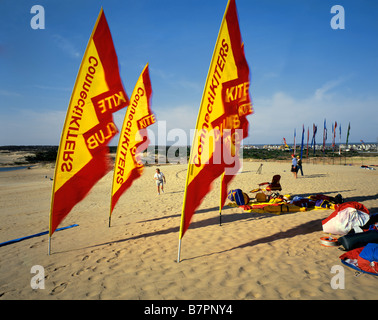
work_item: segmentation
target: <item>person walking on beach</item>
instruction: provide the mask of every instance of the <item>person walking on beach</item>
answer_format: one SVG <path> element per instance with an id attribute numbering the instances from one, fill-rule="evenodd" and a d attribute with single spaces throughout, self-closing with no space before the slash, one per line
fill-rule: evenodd
<path id="1" fill-rule="evenodd" d="M 300 171 L 302 176 L 303 176 L 302 161 L 300 157 L 301 156 L 297 156 L 297 166 L 298 170 L 297 171 L 301 170 Z"/>
<path id="2" fill-rule="evenodd" d="M 293 174 L 295 179 L 297 179 L 297 173 L 298 169 L 297 164 L 297 159 L 294 154 L 290 155 L 292 156 L 292 162 L 291 171 Z"/>
<path id="3" fill-rule="evenodd" d="M 154 176 L 154 180 L 156 181 L 158 195 L 160 195 L 160 189 L 161 187 L 161 191 L 164 192 L 163 186 L 166 181 L 164 174 L 161 172 L 160 171 L 157 167 L 156 172 Z"/>

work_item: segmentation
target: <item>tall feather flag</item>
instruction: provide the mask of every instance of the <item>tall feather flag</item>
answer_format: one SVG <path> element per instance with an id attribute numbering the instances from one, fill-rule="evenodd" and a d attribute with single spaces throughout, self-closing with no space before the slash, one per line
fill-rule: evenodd
<path id="1" fill-rule="evenodd" d="M 301 160 L 303 156 L 304 140 L 304 133 L 305 135 L 304 123 L 302 126 L 302 134 L 301 145 L 300 158 Z"/>
<path id="2" fill-rule="evenodd" d="M 332 126 L 333 138 L 332 143 L 333 151 L 335 151 L 336 143 L 336 133 L 337 123 L 335 120 L 333 127 Z"/>
<path id="3" fill-rule="evenodd" d="M 110 141 L 119 131 L 113 121 L 113 113 L 129 105 L 129 99 L 124 89 L 119 73 L 118 60 L 109 28 L 102 7 L 86 49 L 75 83 L 69 104 L 60 142 L 56 163 L 52 193 L 49 229 L 49 254 L 51 245 L 51 237 L 57 227 L 77 203 L 84 199 L 93 186 L 111 169 L 110 162 L 108 157 L 109 151 L 108 145 Z"/>
<path id="4" fill-rule="evenodd" d="M 248 121 L 246 116 L 253 113 L 252 103 L 249 94 L 249 67 L 245 58 L 244 49 L 240 32 L 235 0 L 229 0 L 222 22 L 215 47 L 206 82 L 199 111 L 188 166 L 180 227 L 178 263 L 180 259 L 181 241 L 190 224 L 193 214 L 201 203 L 205 195 L 210 191 L 212 182 L 225 172 L 222 182 L 222 191 L 220 207 L 224 205 L 227 195 L 227 186 L 240 168 L 240 162 L 238 155 L 241 140 L 248 136 Z"/>
<path id="5" fill-rule="evenodd" d="M 283 137 L 283 147 L 289 149 L 291 152 L 291 149 L 287 143 L 285 137 Z"/>
<path id="6" fill-rule="evenodd" d="M 313 153 L 315 156 L 316 144 L 316 139 L 317 127 L 314 123 L 313 125 L 313 136 L 312 140 L 313 146 Z"/>
<path id="7" fill-rule="evenodd" d="M 350 122 L 349 122 L 347 131 L 346 144 L 346 148 L 348 148 L 348 144 L 350 132 Z"/>
<path id="8" fill-rule="evenodd" d="M 327 132 L 326 123 L 326 119 L 324 119 L 324 123 L 323 136 L 323 153 L 325 153 L 325 146 L 327 138 Z"/>
<path id="9" fill-rule="evenodd" d="M 341 155 L 341 136 L 342 130 L 341 129 L 341 125 L 339 122 L 339 155 Z"/>
<path id="10" fill-rule="evenodd" d="M 147 127 L 156 122 L 155 116 L 150 109 L 150 101 L 152 93 L 152 89 L 149 74 L 149 69 L 147 64 L 140 75 L 130 99 L 130 104 L 126 112 L 117 149 L 113 177 L 111 196 L 111 205 L 109 219 L 109 227 L 111 223 L 111 216 L 115 206 L 122 194 L 132 185 L 133 181 L 142 175 L 144 168 L 140 156 L 149 143 L 147 132 Z"/>
<path id="11" fill-rule="evenodd" d="M 307 129 L 307 145 L 306 154 L 306 158 L 308 158 L 308 154 L 309 144 L 309 126 Z"/>

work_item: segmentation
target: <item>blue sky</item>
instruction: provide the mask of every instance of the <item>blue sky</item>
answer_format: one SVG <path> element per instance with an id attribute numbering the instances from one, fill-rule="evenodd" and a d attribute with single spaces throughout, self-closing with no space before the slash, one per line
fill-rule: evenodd
<path id="1" fill-rule="evenodd" d="M 57 1 L 0 0 L 0 145 L 58 145 L 67 108 L 81 60 L 101 6 L 105 12 L 118 56 L 123 83 L 129 96 L 145 64 L 149 63 L 153 91 L 152 108 L 159 121 L 166 121 L 166 126 L 156 124 L 149 128 L 157 135 L 171 134 L 174 138 L 176 130 L 187 132 L 187 144 L 191 143 L 189 130 L 194 128 L 209 66 L 227 0 L 149 0 L 99 1 L 95 0 Z M 371 0 L 328 1 L 324 0 L 236 0 L 240 25 L 246 56 L 251 72 L 251 95 L 256 113 L 248 117 L 250 124 L 249 136 L 244 143 L 256 144 L 271 143 L 280 144 L 284 136 L 290 145 L 293 141 L 294 128 L 300 135 L 302 123 L 312 131 L 312 123 L 318 124 L 317 141 L 321 142 L 324 118 L 327 122 L 329 143 L 332 122 L 337 121 L 342 126 L 342 142 L 345 142 L 347 126 L 351 122 L 350 142 L 378 142 L 378 2 Z M 331 7 L 337 4 L 343 6 L 345 11 L 345 30 L 332 30 L 330 23 L 332 18 Z M 29 23 L 34 15 L 29 11 L 37 3 L 45 8 L 45 29 L 34 30 Z M 115 114 L 116 124 L 121 128 L 125 110 Z M 117 145 L 117 136 L 110 144 Z"/>

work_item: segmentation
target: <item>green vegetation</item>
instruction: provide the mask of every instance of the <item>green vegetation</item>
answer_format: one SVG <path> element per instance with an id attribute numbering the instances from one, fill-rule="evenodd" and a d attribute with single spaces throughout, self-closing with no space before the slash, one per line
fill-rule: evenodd
<path id="1" fill-rule="evenodd" d="M 58 148 L 57 146 L 1 146 L 0 149 L 1 153 L 22 152 L 26 152 L 35 155 L 28 155 L 25 157 L 25 161 L 19 162 L 19 161 L 14 164 L 32 164 L 40 162 L 55 162 L 56 160 Z"/>
<path id="2" fill-rule="evenodd" d="M 258 149 L 243 149 L 243 158 L 246 159 L 258 159 L 269 160 L 267 159 L 283 160 L 287 159 L 291 157 L 291 153 L 289 150 L 283 151 L 285 150 L 278 150 Z"/>
<path id="3" fill-rule="evenodd" d="M 243 149 L 243 159 L 251 159 L 272 160 L 284 160 L 291 159 L 292 150 L 283 150 L 275 149 L 271 150 L 262 148 L 260 149 Z M 337 157 L 339 158 L 340 156 L 338 152 L 334 152 L 326 149 L 324 154 L 321 150 L 316 150 L 314 155 L 313 150 L 309 150 L 308 154 L 310 158 Z M 353 150 L 341 153 L 341 157 L 349 157 L 362 156 L 359 152 Z M 300 155 L 300 150 L 296 150 L 296 155 Z M 306 150 L 303 153 L 303 158 L 306 158 Z"/>
<path id="4" fill-rule="evenodd" d="M 41 151 L 36 151 L 34 156 L 26 156 L 25 159 L 28 163 L 49 162 L 55 162 L 56 160 L 57 154 L 57 150 L 51 149 L 47 150 Z"/>

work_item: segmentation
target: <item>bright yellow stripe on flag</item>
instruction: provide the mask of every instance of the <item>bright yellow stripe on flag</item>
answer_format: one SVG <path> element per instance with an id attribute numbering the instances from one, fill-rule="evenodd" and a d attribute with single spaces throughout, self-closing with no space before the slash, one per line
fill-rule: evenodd
<path id="1" fill-rule="evenodd" d="M 230 69 L 227 65 L 227 71 L 225 69 L 226 61 L 234 58 L 230 49 L 230 39 L 225 19 L 229 4 L 228 2 L 221 25 L 208 73 L 201 102 L 196 124 L 196 128 L 192 143 L 192 147 L 187 171 L 186 184 L 183 203 L 183 212 L 185 212 L 187 195 L 187 187 L 196 176 L 202 171 L 204 164 L 208 162 L 214 150 L 215 141 L 218 132 L 212 131 L 211 121 L 219 117 L 223 114 L 222 98 L 218 88 L 222 77 L 227 77 L 226 72 Z M 179 238 L 181 239 L 184 232 L 184 214 L 182 214 L 180 226 L 180 231 Z M 202 143 L 207 141 L 212 143 Z"/>
<path id="2" fill-rule="evenodd" d="M 195 133 L 192 144 L 194 152 L 191 152 L 190 165 L 190 170 L 188 170 L 188 179 L 187 184 L 189 184 L 203 168 L 213 154 L 215 141 L 220 138 L 217 131 L 212 131 L 212 129 L 219 130 L 219 134 L 224 129 L 222 125 L 213 128 L 211 122 L 220 117 L 224 114 L 224 110 L 221 91 L 222 83 L 237 78 L 237 69 L 235 65 L 233 54 L 231 48 L 230 38 L 228 32 L 227 24 L 223 20 L 220 32 L 218 38 L 205 87 L 202 100 L 199 111 Z"/>
<path id="3" fill-rule="evenodd" d="M 77 78 L 67 113 L 66 120 L 62 133 L 62 140 L 64 144 L 60 146 L 59 158 L 57 163 L 61 165 L 56 172 L 54 191 L 56 191 L 67 181 L 85 166 L 92 158 L 84 139 L 83 134 L 95 126 L 99 123 L 90 97 L 109 90 L 105 80 L 105 73 L 92 38 L 91 38 L 80 69 Z"/>

